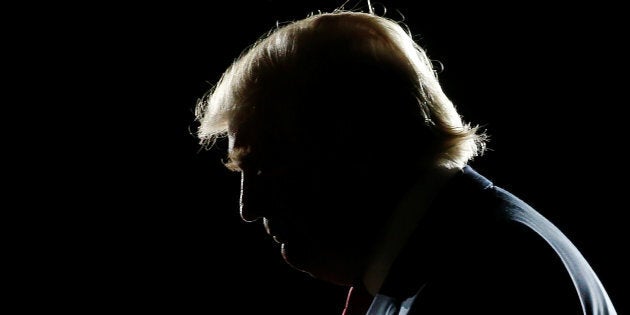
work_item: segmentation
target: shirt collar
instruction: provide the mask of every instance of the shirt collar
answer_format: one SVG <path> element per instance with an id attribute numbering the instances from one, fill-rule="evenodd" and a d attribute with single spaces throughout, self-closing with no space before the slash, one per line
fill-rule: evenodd
<path id="1" fill-rule="evenodd" d="M 460 169 L 435 168 L 424 173 L 401 200 L 386 224 L 379 241 L 374 247 L 363 278 L 363 282 L 366 288 L 372 295 L 376 295 L 386 278 L 392 265 L 404 247 L 408 239 L 414 232 L 435 198 L 443 187 L 456 173 L 461 172 Z"/>
<path id="2" fill-rule="evenodd" d="M 457 247 L 458 242 L 466 237 L 467 226 L 471 220 L 475 220 L 475 212 L 468 211 L 481 195 L 479 192 L 493 186 L 491 182 L 468 166 L 450 173 L 438 184 L 431 189 L 424 202 L 408 204 L 412 206 L 423 206 L 421 221 L 417 221 L 409 235 L 405 238 L 403 248 L 399 249 L 393 261 L 389 263 L 386 276 L 379 289 L 378 294 L 392 297 L 401 302 L 417 294 L 421 287 L 427 283 L 430 277 L 435 276 L 438 270 L 442 270 Z M 425 181 L 424 185 L 416 185 L 409 193 L 419 193 L 422 188 L 433 181 Z"/>

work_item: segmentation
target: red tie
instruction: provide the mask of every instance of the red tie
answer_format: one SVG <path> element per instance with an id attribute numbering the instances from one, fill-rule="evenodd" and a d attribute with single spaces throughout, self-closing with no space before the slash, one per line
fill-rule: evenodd
<path id="1" fill-rule="evenodd" d="M 348 293 L 345 307 L 343 311 L 342 315 L 365 315 L 370 307 L 373 297 L 368 291 L 363 288 L 359 288 L 351 287 Z"/>

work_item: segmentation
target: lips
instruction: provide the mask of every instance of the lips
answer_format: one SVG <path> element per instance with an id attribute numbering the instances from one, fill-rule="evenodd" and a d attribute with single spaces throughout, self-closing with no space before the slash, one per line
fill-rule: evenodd
<path id="1" fill-rule="evenodd" d="M 286 231 L 278 229 L 274 229 L 274 230 L 269 229 L 268 232 L 269 235 L 278 243 L 286 243 L 288 240 L 288 234 Z"/>
<path id="2" fill-rule="evenodd" d="M 278 224 L 277 225 L 277 221 L 272 222 L 266 218 L 263 221 L 267 234 L 269 234 L 273 238 L 275 242 L 282 244 L 282 243 L 286 243 L 288 240 L 288 234 L 289 236 L 288 230 L 285 226 Z"/>
<path id="3" fill-rule="evenodd" d="M 277 243 L 282 244 L 287 242 L 286 238 L 283 237 L 278 235 L 272 235 L 273 240 Z"/>

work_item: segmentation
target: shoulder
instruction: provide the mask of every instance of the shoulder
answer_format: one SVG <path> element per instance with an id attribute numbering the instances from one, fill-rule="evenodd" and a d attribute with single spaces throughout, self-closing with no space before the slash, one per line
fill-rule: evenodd
<path id="1" fill-rule="evenodd" d="M 442 235 L 445 247 L 440 253 L 444 255 L 437 272 L 420 292 L 416 308 L 423 309 L 429 315 L 437 305 L 430 301 L 440 301 L 440 314 L 471 313 L 498 314 L 581 314 L 580 300 L 570 275 L 561 258 L 551 244 L 556 240 L 562 239 L 571 244 L 559 230 L 526 203 L 514 195 L 496 186 L 491 181 L 468 168 L 451 187 L 459 197 L 441 203 L 439 211 L 452 212 L 447 221 L 449 232 Z"/>
<path id="2" fill-rule="evenodd" d="M 435 201 L 429 216 L 419 228 L 419 239 L 424 239 L 425 244 L 432 244 L 413 248 L 421 250 L 415 256 L 422 257 L 424 262 L 418 265 L 429 269 L 410 314 L 457 314 L 462 313 L 509 314 L 582 314 L 583 310 L 588 314 L 615 314 L 614 309 L 598 277 L 573 243 L 551 222 L 519 197 L 501 188 L 470 168 L 466 168 L 452 179 L 445 190 Z M 418 241 L 409 244 L 424 244 Z"/>
<path id="3" fill-rule="evenodd" d="M 542 237 L 520 222 L 506 220 L 499 224 L 486 224 L 478 227 L 486 229 L 473 235 L 475 229 L 466 231 L 467 235 L 462 235 L 454 246 L 444 249 L 445 259 L 417 296 L 413 314 L 458 314 L 471 313 L 494 314 L 581 314 L 581 304 L 570 275 L 557 254 Z"/>

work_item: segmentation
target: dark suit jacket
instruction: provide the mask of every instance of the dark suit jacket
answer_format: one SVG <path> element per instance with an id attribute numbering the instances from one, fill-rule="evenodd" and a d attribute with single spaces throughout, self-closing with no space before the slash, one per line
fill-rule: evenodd
<path id="1" fill-rule="evenodd" d="M 583 257 L 571 242 L 551 223 L 527 204 L 508 192 L 496 186 L 468 166 L 463 171 L 455 176 L 441 192 L 393 265 L 378 296 L 390 298 L 399 303 L 407 301 L 408 315 L 455 314 L 615 314 L 614 308 L 596 275 Z"/>

